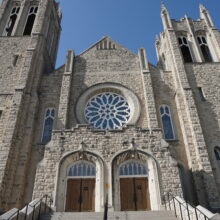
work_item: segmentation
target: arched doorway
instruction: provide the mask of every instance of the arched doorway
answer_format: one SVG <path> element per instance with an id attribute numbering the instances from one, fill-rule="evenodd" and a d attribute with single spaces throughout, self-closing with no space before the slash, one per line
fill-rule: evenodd
<path id="1" fill-rule="evenodd" d="M 95 211 L 95 191 L 96 173 L 96 169 L 95 164 L 91 163 L 87 161 L 80 161 L 71 165 L 68 170 L 67 180 L 66 201 L 65 211 L 70 212 L 84 212 Z"/>
<path id="2" fill-rule="evenodd" d="M 148 174 L 148 170 L 147 166 L 139 161 L 127 161 L 127 162 L 123 164 L 119 167 L 120 187 L 120 192 L 121 210 L 124 211 L 140 211 L 149 210 L 151 209 L 149 193 Z"/>
<path id="3" fill-rule="evenodd" d="M 112 171 L 111 175 L 112 183 L 112 189 L 109 194 L 112 196 L 112 205 L 115 211 L 128 210 L 160 210 L 162 201 L 160 184 L 159 173 L 159 168 L 156 160 L 150 153 L 139 150 L 134 150 L 130 149 L 128 150 L 122 151 L 115 155 L 115 156 L 112 160 Z M 130 201 L 129 204 L 123 204 L 124 200 L 126 202 Z M 137 203 L 145 204 L 142 206 Z M 135 199 L 137 201 L 132 201 Z"/>
<path id="4" fill-rule="evenodd" d="M 92 152 L 86 151 L 83 152 L 79 151 L 71 152 L 66 154 L 60 159 L 57 170 L 56 182 L 54 198 L 54 204 L 57 212 L 74 211 L 93 211 L 98 212 L 102 211 L 104 202 L 104 174 L 105 174 L 104 170 L 106 169 L 105 164 L 102 158 L 98 155 Z M 94 198 L 92 201 L 92 205 L 90 204 L 80 204 L 80 206 L 75 205 L 74 200 L 71 200 L 71 196 L 68 197 L 69 193 L 71 195 L 71 189 L 75 197 L 81 199 L 80 195 L 84 196 L 89 196 L 91 199 L 91 194 L 92 186 L 94 189 Z M 88 201 L 88 199 L 84 200 L 82 202 Z M 75 198 L 75 202 L 79 200 Z M 78 188 L 78 191 L 74 190 Z M 78 193 L 75 195 L 76 191 Z M 90 207 L 89 207 L 86 205 L 90 205 Z"/>

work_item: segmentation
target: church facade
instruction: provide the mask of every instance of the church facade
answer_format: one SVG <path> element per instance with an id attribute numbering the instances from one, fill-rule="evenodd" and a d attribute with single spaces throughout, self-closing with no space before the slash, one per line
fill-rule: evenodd
<path id="1" fill-rule="evenodd" d="M 53 199 L 53 207 L 58 211 L 102 211 L 107 195 L 110 209 L 114 211 L 127 210 L 160 210 L 167 193 L 180 196 L 194 204 L 198 204 L 213 210 L 220 209 L 220 33 L 215 27 L 208 11 L 204 6 L 200 5 L 200 18 L 196 20 L 186 17 L 178 21 L 171 19 L 166 8 L 162 5 L 161 14 L 164 30 L 156 39 L 156 48 L 158 59 L 158 66 L 153 65 L 148 62 L 145 48 L 140 48 L 138 54 L 133 53 L 109 37 L 105 37 L 77 56 L 72 50 L 67 52 L 66 63 L 56 70 L 55 64 L 61 29 L 60 25 L 62 16 L 58 4 L 53 0 L 2 0 L 0 12 L 0 137 L 0 210 L 8 210 L 14 207 L 21 208 L 32 200 L 47 195 Z"/>

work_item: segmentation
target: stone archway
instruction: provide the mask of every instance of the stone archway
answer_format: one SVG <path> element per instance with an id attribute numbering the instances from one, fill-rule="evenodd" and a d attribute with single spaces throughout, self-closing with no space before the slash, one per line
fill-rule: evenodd
<path id="1" fill-rule="evenodd" d="M 83 155 L 81 151 L 72 152 L 67 154 L 60 160 L 58 169 L 55 199 L 55 204 L 56 210 L 61 212 L 66 211 L 97 211 L 95 212 L 101 211 L 104 200 L 104 190 L 103 186 L 104 178 L 104 164 L 102 159 L 97 155 L 91 152 L 85 151 L 84 150 Z M 83 185 L 91 194 L 94 189 L 94 203 L 91 203 L 93 208 L 88 208 L 88 204 L 81 205 L 77 208 L 71 208 L 71 204 L 68 203 L 68 196 L 71 192 L 70 187 L 76 187 L 79 186 L 78 190 L 82 190 Z M 91 176 L 88 176 L 82 173 L 74 174 L 74 165 L 78 164 L 91 164 L 95 169 L 95 173 L 91 174 Z M 82 180 L 86 178 L 88 180 Z M 89 189 L 92 187 L 93 189 Z M 77 193 L 79 194 L 83 192 Z M 84 192 L 87 193 L 89 192 Z"/>
<path id="2" fill-rule="evenodd" d="M 123 203 L 121 187 L 126 187 L 121 184 L 127 184 L 133 187 L 139 188 L 143 188 L 143 193 L 145 193 L 145 198 L 138 198 L 143 200 L 142 202 L 147 203 L 141 207 L 139 204 L 133 204 L 134 210 L 160 210 L 161 204 L 161 197 L 159 180 L 157 163 L 153 157 L 145 152 L 137 150 L 134 154 L 129 150 L 125 150 L 127 151 L 122 152 L 115 156 L 115 157 L 112 161 L 112 185 L 113 205 L 115 211 L 120 211 L 126 209 L 122 203 Z M 129 178 L 126 177 L 126 174 L 123 178 L 120 174 L 120 168 L 125 164 L 133 163 L 140 164 L 146 168 L 146 172 L 135 176 L 133 172 L 131 176 L 128 175 Z M 126 180 L 122 183 L 121 179 L 125 178 Z M 129 207 L 133 206 L 126 206 L 128 211 Z"/>

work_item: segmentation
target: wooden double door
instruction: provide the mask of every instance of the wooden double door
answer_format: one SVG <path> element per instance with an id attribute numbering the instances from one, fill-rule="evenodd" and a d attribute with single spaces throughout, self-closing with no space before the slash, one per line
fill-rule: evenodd
<path id="1" fill-rule="evenodd" d="M 146 177 L 140 178 L 121 178 L 120 181 L 120 190 L 121 206 L 121 210 L 124 211 L 138 211 L 149 210 L 151 209 L 150 202 L 148 184 L 148 180 Z"/>
<path id="2" fill-rule="evenodd" d="M 84 178 L 80 179 L 69 179 L 67 182 L 66 204 L 66 211 L 69 212 L 91 212 L 95 210 L 95 178 L 87 179 L 82 179 Z"/>

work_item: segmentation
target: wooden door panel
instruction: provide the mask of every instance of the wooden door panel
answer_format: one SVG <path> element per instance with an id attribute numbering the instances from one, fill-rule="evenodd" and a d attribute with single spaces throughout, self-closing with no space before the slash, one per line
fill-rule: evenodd
<path id="1" fill-rule="evenodd" d="M 81 179 L 69 179 L 67 183 L 66 203 L 66 211 L 73 211 L 77 212 L 80 211 L 80 200 L 79 202 L 80 197 Z"/>
<path id="2" fill-rule="evenodd" d="M 147 178 L 135 178 L 135 192 L 137 200 L 136 201 L 136 210 L 139 211 L 146 210 L 150 210 L 150 205 L 148 189 L 148 182 Z"/>
<path id="3" fill-rule="evenodd" d="M 95 179 L 82 179 L 82 196 L 81 211 L 94 211 L 95 209 Z"/>
<path id="4" fill-rule="evenodd" d="M 131 211 L 135 210 L 134 193 L 134 186 L 133 179 L 131 178 L 121 178 L 120 181 L 120 190 L 121 206 L 121 210 L 124 211 Z"/>

